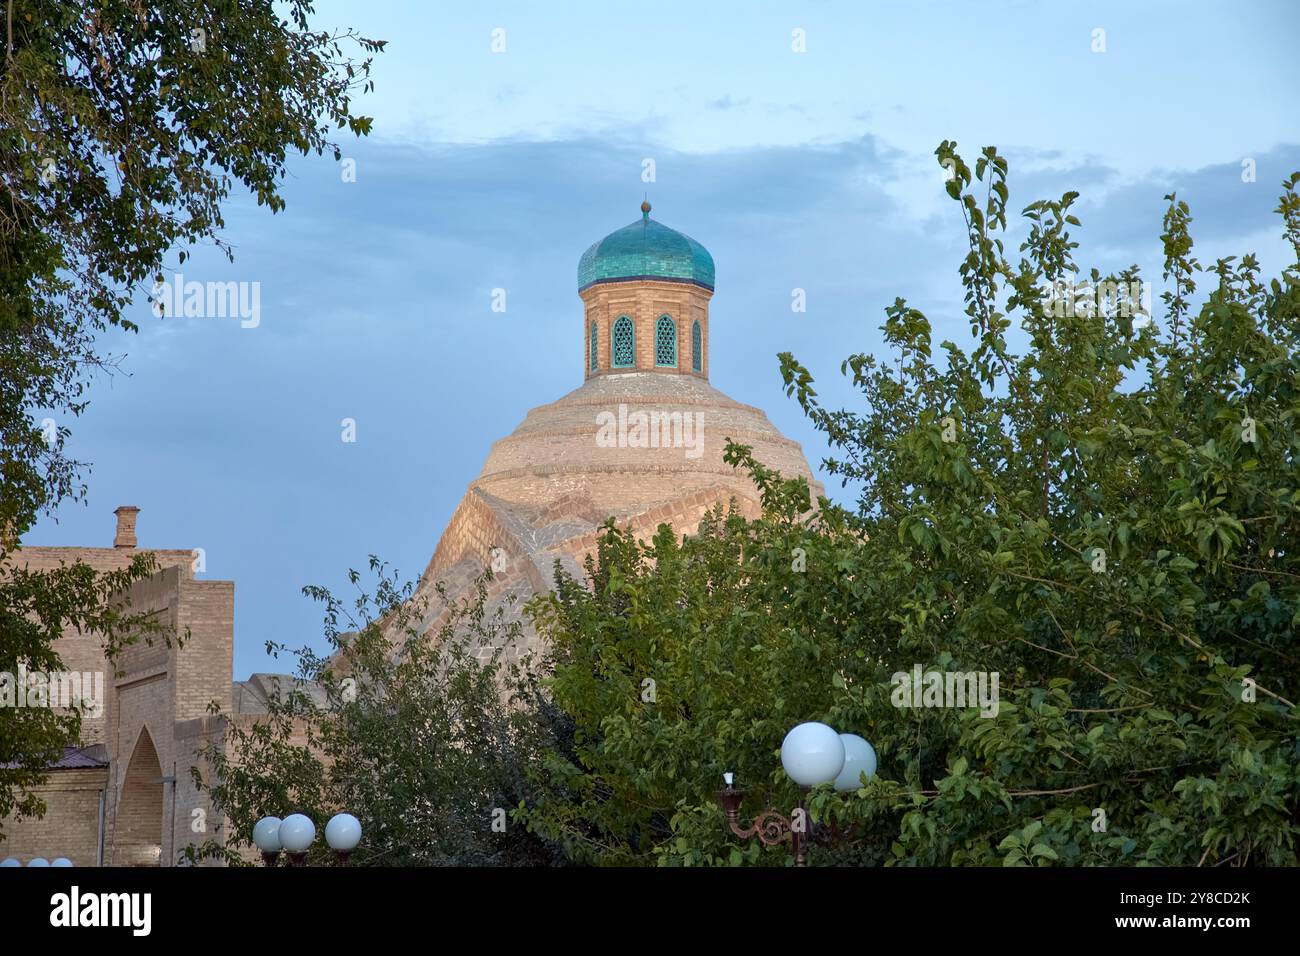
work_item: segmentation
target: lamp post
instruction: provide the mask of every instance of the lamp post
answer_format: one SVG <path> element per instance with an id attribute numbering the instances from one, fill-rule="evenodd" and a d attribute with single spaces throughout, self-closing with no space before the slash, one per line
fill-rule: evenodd
<path id="1" fill-rule="evenodd" d="M 803 797 L 813 786 L 832 782 L 838 792 L 859 789 L 862 774 L 869 779 L 875 774 L 877 762 L 875 751 L 866 740 L 854 734 L 839 734 L 824 723 L 808 722 L 797 725 L 786 735 L 781 748 L 781 762 L 788 776 L 801 788 L 799 805 L 789 818 L 770 808 L 760 813 L 749 827 L 742 827 L 737 818 L 746 790 L 734 787 L 734 773 L 724 773 L 725 788 L 717 794 L 732 832 L 743 839 L 758 838 L 765 846 L 791 839 L 796 868 L 807 866 L 807 844 L 810 839 L 823 845 L 831 845 L 840 835 L 836 829 L 815 829 L 810 824 Z"/>
<path id="2" fill-rule="evenodd" d="M 346 863 L 348 858 L 360 841 L 362 833 L 361 823 L 352 814 L 341 813 L 334 816 L 326 825 L 325 836 L 327 844 L 333 849 L 341 865 Z"/>
<path id="3" fill-rule="evenodd" d="M 306 865 L 307 852 L 316 836 L 316 828 L 311 819 L 302 814 L 293 814 L 283 819 L 271 816 L 260 819 L 253 828 L 253 842 L 261 853 L 265 866 L 278 867 L 281 851 L 287 855 L 289 867 L 301 867 Z M 356 817 L 347 813 L 340 813 L 329 819 L 325 829 L 325 838 L 340 864 L 344 864 L 361 839 L 362 828 Z"/>
<path id="4" fill-rule="evenodd" d="M 290 867 L 300 867 L 305 865 L 307 851 L 315 838 L 316 832 L 315 824 L 304 814 L 291 814 L 282 821 L 278 829 L 277 835 L 283 850 L 287 854 Z"/>
<path id="5" fill-rule="evenodd" d="M 255 824 L 252 835 L 254 843 L 261 853 L 264 865 L 271 867 L 278 865 L 278 860 L 282 847 L 279 836 L 279 830 L 282 821 L 279 817 L 269 816 L 261 819 Z"/>

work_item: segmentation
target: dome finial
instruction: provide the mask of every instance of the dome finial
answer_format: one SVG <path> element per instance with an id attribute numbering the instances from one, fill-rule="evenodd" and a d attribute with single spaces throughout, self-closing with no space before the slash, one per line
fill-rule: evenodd
<path id="1" fill-rule="evenodd" d="M 640 207 L 643 214 L 643 219 L 648 219 L 652 207 L 648 200 L 644 200 Z"/>

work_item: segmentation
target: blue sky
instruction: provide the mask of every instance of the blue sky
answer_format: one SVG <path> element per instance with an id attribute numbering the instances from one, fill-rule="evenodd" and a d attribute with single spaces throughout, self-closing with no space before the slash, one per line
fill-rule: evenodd
<path id="1" fill-rule="evenodd" d="M 991 143 L 1010 159 L 1011 208 L 1077 188 L 1082 264 L 1106 270 L 1137 263 L 1158 280 L 1162 195 L 1174 189 L 1191 203 L 1200 260 L 1254 251 L 1274 274 L 1285 261 L 1274 209 L 1281 179 L 1300 166 L 1298 6 L 1279 3 L 654 3 L 442 4 L 321 2 L 317 20 L 390 41 L 361 109 L 376 120 L 371 138 L 342 143 L 357 180 L 345 183 L 332 159 L 295 158 L 285 190 L 289 208 L 275 217 L 243 195 L 231 201 L 224 236 L 237 250 L 234 264 L 204 247 L 182 268 L 187 279 L 261 282 L 261 325 L 243 329 L 235 319 L 156 319 L 141 299 L 138 335 L 105 338 L 125 373 L 95 381 L 90 410 L 72 425 L 71 453 L 92 463 L 86 504 L 68 504 L 32 531 L 28 544 L 109 545 L 117 504 L 139 505 L 142 546 L 205 549 L 206 577 L 236 582 L 236 676 L 285 666 L 263 654 L 266 640 L 320 645 L 320 609 L 299 594 L 307 583 L 344 588 L 347 572 L 375 552 L 412 578 L 423 570 L 447 520 L 496 439 L 510 433 L 528 410 L 581 384 L 582 332 L 574 270 L 588 244 L 634 219 L 647 191 L 658 219 L 708 246 L 718 267 L 711 313 L 711 382 L 733 397 L 759 406 L 818 463 L 825 447 L 781 389 L 775 354 L 790 349 L 811 369 L 828 404 L 853 403 L 837 371 L 846 354 L 880 350 L 883 308 L 901 294 L 930 317 L 938 337 L 965 338 L 956 266 L 963 252 L 961 219 L 944 193 L 932 150 L 952 138 L 969 159 Z M 807 314 L 790 312 L 792 288 L 807 289 Z M 491 311 L 491 289 L 507 289 L 507 312 Z M 340 441 L 341 419 L 356 419 L 357 442 Z M 1258 181 L 1242 182 L 1242 160 L 1254 159 Z M 643 159 L 655 159 L 656 182 L 642 183 Z M 793 30 L 805 30 L 806 53 L 792 51 Z M 505 52 L 491 52 L 495 28 L 504 29 Z M 1093 52 L 1095 29 L 1104 30 L 1105 52 Z"/>

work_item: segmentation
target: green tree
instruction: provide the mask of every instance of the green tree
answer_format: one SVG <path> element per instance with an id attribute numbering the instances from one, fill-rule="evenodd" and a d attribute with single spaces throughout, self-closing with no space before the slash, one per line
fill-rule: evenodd
<path id="1" fill-rule="evenodd" d="M 552 703 L 573 721 L 572 741 L 546 754 L 536 800 L 520 811 L 520 819 L 581 863 L 608 864 L 783 862 L 787 851 L 734 843 L 712 798 L 729 770 L 752 793 L 750 812 L 774 805 L 788 814 L 800 795 L 780 770 L 776 749 L 789 726 L 825 711 L 844 659 L 839 622 L 818 604 L 848 547 L 836 529 L 808 527 L 809 489 L 804 481 L 783 482 L 754 465 L 767 486 L 768 516 L 754 523 L 719 507 L 705 517 L 696 533 L 679 541 L 667 525 L 648 543 L 611 524 L 588 563 L 586 583 L 557 572 L 556 592 L 537 598 L 529 609 L 548 650 L 543 672 Z"/>
<path id="2" fill-rule="evenodd" d="M 335 812 L 351 812 L 361 821 L 364 839 L 349 864 L 395 866 L 548 864 L 563 861 L 551 846 L 511 820 L 510 813 L 533 795 L 527 778 L 545 743 L 554 743 L 552 711 L 529 676 L 528 660 L 508 662 L 505 655 L 520 637 L 520 621 L 507 619 L 504 606 L 489 615 L 485 608 L 490 570 L 478 580 L 473 596 L 447 606 L 448 615 L 435 633 L 424 632 L 430 606 L 372 557 L 375 593 L 360 591 L 349 605 L 322 588 L 304 589 L 324 605 L 328 655 L 268 644 L 268 651 L 289 653 L 296 662 L 295 676 L 285 679 L 265 716 L 228 722 L 225 736 L 202 751 L 208 770 L 192 769 L 198 787 L 208 790 L 223 818 L 221 838 L 185 851 L 187 860 L 218 858 L 242 863 L 239 851 L 251 848 L 252 827 L 261 817 L 305 813 L 321 828 Z M 323 840 L 316 841 L 312 859 L 321 864 L 329 858 Z M 448 600 L 440 586 L 437 601 Z"/>
<path id="3" fill-rule="evenodd" d="M 1014 264 L 1005 255 L 1007 163 L 989 147 L 971 170 L 947 141 L 936 152 L 965 225 L 970 250 L 959 265 L 972 346 L 945 341 L 935 362 L 928 318 L 901 298 L 887 309 L 883 330 L 895 362 L 854 354 L 842 366 L 864 398 L 861 411 L 820 406 L 811 374 L 789 354 L 780 356 L 785 384 L 834 449 L 825 467 L 856 490 L 856 509 L 822 504 L 813 518 L 798 519 L 797 488 L 769 473 L 740 446 L 728 449 L 733 462 L 751 468 L 768 505 L 762 521 L 713 520 L 679 547 L 666 529 L 647 547 L 611 531 L 585 583 L 559 575 L 557 593 L 538 602 L 538 624 L 558 649 L 548 685 L 575 721 L 575 753 L 551 755 L 553 785 L 527 813 L 530 824 L 593 862 L 734 863 L 789 858 L 731 840 L 712 797 L 726 768 L 756 790 L 745 812 L 795 804 L 775 756 L 785 729 L 803 719 L 866 735 L 880 754 L 879 775 L 855 794 L 813 793 L 813 816 L 851 829 L 853 838 L 815 861 L 897 865 L 1296 864 L 1300 813 L 1299 663 L 1295 637 L 1300 618 L 1300 500 L 1295 478 L 1300 410 L 1300 266 L 1265 282 L 1254 256 L 1222 259 L 1210 270 L 1217 281 L 1198 309 L 1188 205 L 1168 196 L 1163 324 L 1144 311 L 1137 268 L 1106 276 L 1074 265 L 1075 192 L 1024 208 L 1029 233 Z M 999 673 L 999 712 L 990 719 L 974 708 L 900 708 L 894 674 L 923 670 Z M 1300 173 L 1287 180 L 1278 212 L 1300 262 Z M 657 677 L 657 704 L 644 705 L 635 693 L 642 676 Z M 804 548 L 806 571 L 792 569 L 791 548 Z"/>
<path id="4" fill-rule="evenodd" d="M 104 332 L 136 327 L 125 311 L 145 283 L 159 276 L 170 249 L 209 240 L 231 255 L 221 235 L 223 204 L 237 185 L 248 189 L 274 212 L 285 205 L 279 191 L 289 153 L 340 152 L 330 139 L 332 127 L 364 135 L 371 121 L 352 112 L 352 95 L 369 86 L 370 60 L 349 57 L 345 45 L 373 55 L 384 45 L 351 33 L 331 34 L 309 27 L 312 6 L 307 0 L 236 2 L 229 0 L 6 0 L 0 11 L 0 346 L 0 671 L 14 672 L 19 662 L 58 669 L 53 643 L 70 626 L 95 629 L 111 651 L 132 634 L 122 614 L 107 605 L 106 597 L 149 572 L 148 562 L 136 562 L 125 575 L 97 576 L 85 569 L 47 576 L 15 574 L 17 545 L 39 516 L 84 495 L 84 465 L 64 453 L 70 422 L 86 408 L 88 382 L 118 366 Z M 0 762 L 19 769 L 0 770 L 0 815 L 15 802 L 39 812 L 40 802 L 14 791 L 15 781 L 35 782 L 60 737 L 74 742 L 78 724 L 24 711 L 3 716 Z"/>

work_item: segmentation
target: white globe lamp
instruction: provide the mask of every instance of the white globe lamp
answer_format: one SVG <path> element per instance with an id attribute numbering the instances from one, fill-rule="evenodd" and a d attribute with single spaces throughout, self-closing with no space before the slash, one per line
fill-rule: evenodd
<path id="1" fill-rule="evenodd" d="M 283 848 L 281 844 L 279 833 L 282 821 L 279 817 L 269 816 L 263 818 L 256 823 L 253 829 L 253 841 L 258 850 L 265 855 L 279 853 Z"/>
<path id="2" fill-rule="evenodd" d="M 877 764 L 877 756 L 871 744 L 862 737 L 852 734 L 839 734 L 845 751 L 845 760 L 842 768 L 834 782 L 835 790 L 842 792 L 857 790 L 861 787 L 860 776 L 864 775 L 869 780 L 875 775 Z"/>
<path id="3" fill-rule="evenodd" d="M 355 816 L 347 813 L 340 813 L 331 818 L 328 822 L 325 829 L 325 839 L 330 848 L 340 855 L 344 855 L 354 850 L 360 841 L 362 833 L 361 824 Z"/>
<path id="4" fill-rule="evenodd" d="M 806 722 L 796 726 L 786 736 L 781 747 L 781 762 L 788 776 L 801 786 L 810 787 L 835 780 L 843 768 L 845 761 L 845 748 L 839 734 L 826 724 L 815 722 Z"/>
<path id="5" fill-rule="evenodd" d="M 283 849 L 297 862 L 303 857 L 315 838 L 316 832 L 314 823 L 306 816 L 302 814 L 291 814 L 282 821 L 278 830 L 278 836 Z"/>

